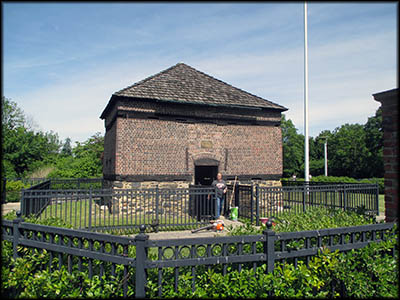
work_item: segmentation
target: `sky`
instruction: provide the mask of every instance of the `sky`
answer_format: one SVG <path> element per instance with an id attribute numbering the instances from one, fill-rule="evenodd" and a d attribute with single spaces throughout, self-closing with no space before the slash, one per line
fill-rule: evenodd
<path id="1" fill-rule="evenodd" d="M 285 115 L 293 121 L 299 133 L 303 133 L 304 81 L 304 2 L 164 3 L 125 2 L 121 3 L 15 2 L 2 2 L 2 60 L 3 70 L 2 94 L 18 104 L 35 123 L 37 130 L 57 132 L 61 140 L 68 138 L 82 142 L 97 132 L 105 133 L 104 122 L 99 117 L 113 93 L 179 62 L 183 62 L 203 72 L 244 90 L 289 108 Z M 332 2 L 326 3 L 310 2 L 308 6 L 309 114 L 309 134 L 314 137 L 324 130 L 332 130 L 346 123 L 364 123 L 373 115 L 381 104 L 374 100 L 372 94 L 397 87 L 397 2 Z"/>

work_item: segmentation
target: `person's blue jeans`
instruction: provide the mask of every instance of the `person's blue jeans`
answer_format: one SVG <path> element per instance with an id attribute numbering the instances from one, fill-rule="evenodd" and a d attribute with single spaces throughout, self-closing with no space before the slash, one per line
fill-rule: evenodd
<path id="1" fill-rule="evenodd" d="M 222 213 L 224 201 L 224 197 L 223 196 L 221 197 L 216 197 L 217 205 L 216 219 L 217 218 L 219 218 Z"/>

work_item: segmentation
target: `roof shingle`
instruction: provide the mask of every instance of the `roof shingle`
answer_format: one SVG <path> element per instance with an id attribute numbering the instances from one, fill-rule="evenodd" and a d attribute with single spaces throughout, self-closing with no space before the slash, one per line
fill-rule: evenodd
<path id="1" fill-rule="evenodd" d="M 156 100 L 207 105 L 222 105 L 269 108 L 283 111 L 287 110 L 287 108 L 242 90 L 195 69 L 183 63 L 178 64 L 114 93 L 113 95 L 135 98 L 157 99 Z"/>

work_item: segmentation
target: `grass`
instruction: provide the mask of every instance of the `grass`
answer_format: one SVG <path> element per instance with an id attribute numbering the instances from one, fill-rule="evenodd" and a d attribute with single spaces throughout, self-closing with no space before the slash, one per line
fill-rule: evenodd
<path id="1" fill-rule="evenodd" d="M 150 212 L 152 207 L 148 207 L 142 211 L 137 213 L 123 212 L 111 214 L 108 209 L 104 210 L 100 209 L 100 206 L 94 203 L 90 206 L 89 199 L 84 199 L 82 200 L 63 200 L 47 206 L 40 216 L 39 219 L 45 219 L 51 217 L 57 217 L 76 228 L 89 228 L 89 218 L 92 228 L 97 227 L 100 229 L 103 227 L 123 227 L 130 228 L 144 224 L 152 224 L 154 220 L 154 214 Z M 163 214 L 159 214 L 159 223 L 160 227 L 167 227 L 171 224 L 177 225 L 182 224 L 182 228 L 178 229 L 191 228 L 194 226 L 186 225 L 183 224 L 191 224 L 196 225 L 198 224 L 197 220 L 185 213 L 183 213 L 178 216 Z"/>
<path id="2" fill-rule="evenodd" d="M 120 228 L 125 228 L 137 233 L 139 224 L 144 224 L 151 225 L 155 216 L 153 213 L 145 213 L 152 209 L 151 205 L 144 207 L 144 210 L 135 214 L 125 212 L 121 212 L 117 214 L 110 214 L 108 210 L 101 210 L 99 205 L 93 203 L 90 208 L 89 199 L 74 200 L 76 199 L 63 199 L 57 203 L 47 206 L 39 218 L 44 219 L 51 217 L 58 217 L 75 228 L 89 228 L 89 217 L 90 215 L 92 228 L 96 227 L 100 230 L 105 227 Z M 269 207 L 260 207 L 260 216 L 263 217 L 277 216 L 284 212 L 291 211 L 302 212 L 303 208 L 302 201 L 302 192 L 298 193 L 291 193 L 289 203 L 289 193 L 283 193 L 283 204 L 285 208 L 283 211 L 278 211 Z M 172 215 L 162 214 L 159 218 L 159 229 L 166 228 L 177 230 L 189 229 L 194 227 L 198 224 L 197 220 L 185 213 L 181 213 L 179 217 Z M 339 198 L 337 193 L 331 193 L 326 200 L 323 193 L 313 195 L 313 203 L 315 206 L 319 204 L 339 205 Z M 384 213 L 384 195 L 379 195 L 379 209 L 381 214 Z M 354 195 L 347 193 L 349 201 L 355 201 L 359 195 Z M 310 203 L 310 197 L 307 197 L 306 203 Z M 192 226 L 178 225 L 192 223 Z M 306 208 L 312 207 L 307 204 Z M 175 226 L 167 226 L 173 224 Z M 150 230 L 151 226 L 147 226 Z M 88 213 L 91 209 L 91 214 Z"/>
<path id="3" fill-rule="evenodd" d="M 285 211 L 294 211 L 299 212 L 303 211 L 303 192 L 297 191 L 295 192 L 285 192 L 281 193 L 277 192 L 273 193 L 261 193 L 260 210 L 260 216 L 267 217 L 275 216 Z M 307 209 L 311 207 L 321 206 L 337 208 L 342 207 L 343 203 L 342 196 L 338 193 L 334 191 L 328 192 L 315 192 L 306 196 L 305 203 Z M 347 191 L 346 194 L 346 203 L 347 207 L 360 208 L 364 205 L 366 210 L 373 210 L 374 204 L 371 208 L 365 203 L 374 203 L 375 199 L 375 195 L 373 194 L 368 195 Z M 379 208 L 380 212 L 384 212 L 384 195 L 379 195 Z M 249 206 L 247 210 L 251 210 Z"/>
<path id="4" fill-rule="evenodd" d="M 384 214 L 385 212 L 385 205 L 384 196 L 385 196 L 384 194 L 380 194 L 379 197 L 379 210 L 380 214 Z"/>
<path id="5" fill-rule="evenodd" d="M 56 168 L 53 166 L 44 166 L 40 168 L 31 173 L 28 177 L 29 178 L 45 178 Z"/>

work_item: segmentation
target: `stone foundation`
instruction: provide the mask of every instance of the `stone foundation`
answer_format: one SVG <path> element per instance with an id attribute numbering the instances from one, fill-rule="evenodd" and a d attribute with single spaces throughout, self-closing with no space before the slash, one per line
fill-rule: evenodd
<path id="1" fill-rule="evenodd" d="M 190 183 L 186 181 L 169 181 L 167 182 L 153 181 L 133 182 L 125 181 L 107 181 L 105 184 L 105 188 L 111 188 L 116 191 L 121 190 L 121 194 L 118 196 L 113 198 L 111 202 L 112 213 L 131 213 L 133 214 L 142 212 L 147 215 L 156 214 L 153 208 L 154 204 L 155 190 L 154 193 L 154 198 L 151 192 L 145 196 L 141 193 L 125 193 L 124 190 L 154 189 L 158 187 L 160 189 L 173 189 L 188 188 Z M 160 195 L 159 214 L 180 213 L 183 207 L 178 202 L 179 197 L 170 197 L 170 195 Z"/>
<path id="2" fill-rule="evenodd" d="M 164 181 L 166 182 L 156 181 L 130 182 L 125 181 L 106 181 L 104 187 L 111 188 L 116 191 L 121 190 L 121 193 L 110 201 L 111 213 L 142 213 L 150 216 L 155 213 L 153 208 L 154 204 L 152 199 L 154 198 L 151 193 L 145 196 L 141 193 L 135 193 L 134 190 L 141 189 L 154 189 L 158 187 L 160 189 L 172 189 L 189 188 L 191 182 L 185 181 Z M 186 213 L 188 208 L 180 203 L 182 197 L 177 197 L 171 194 L 161 194 L 158 208 L 160 214 L 177 214 Z M 269 193 L 260 197 L 260 211 L 269 210 L 279 211 L 283 209 L 282 193 Z M 256 191 L 255 187 L 257 183 L 261 187 L 282 187 L 280 180 L 261 180 L 241 181 L 237 180 L 236 182 L 242 184 L 253 184 L 253 196 Z M 241 206 L 250 206 L 250 200 L 243 198 L 240 203 Z M 226 180 L 227 184 L 233 184 L 235 180 Z M 133 190 L 133 192 L 126 192 L 123 190 Z"/>

